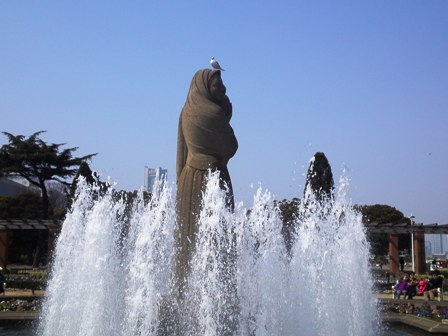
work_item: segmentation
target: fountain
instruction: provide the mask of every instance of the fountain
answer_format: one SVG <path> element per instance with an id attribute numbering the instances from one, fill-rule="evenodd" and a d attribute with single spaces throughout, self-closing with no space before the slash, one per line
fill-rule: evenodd
<path id="1" fill-rule="evenodd" d="M 179 306 L 173 293 L 174 277 L 174 258 L 175 204 L 171 185 L 154 186 L 153 196 L 147 205 L 141 197 L 134 207 L 131 218 L 123 220 L 124 201 L 113 201 L 111 190 L 99 196 L 96 190 L 84 182 L 80 183 L 72 210 L 67 216 L 57 243 L 51 276 L 38 332 L 39 335 L 158 335 L 166 333 L 171 321 L 175 321 L 176 335 L 378 335 L 378 320 L 369 267 L 369 249 L 360 215 L 353 211 L 346 195 L 347 179 L 343 173 L 334 199 L 331 203 L 309 202 L 306 209 L 301 209 L 301 222 L 294 234 L 294 245 L 290 254 L 286 253 L 281 227 L 281 220 L 270 192 L 257 189 L 250 212 L 240 202 L 232 213 L 226 205 L 226 195 L 219 185 L 219 173 L 210 173 L 203 198 L 203 206 L 199 218 L 198 238 L 183 306 Z M 228 263 L 228 258 L 236 258 L 235 262 Z"/>
<path id="2" fill-rule="evenodd" d="M 342 174 L 337 193 L 325 201 L 316 198 L 309 185 L 291 236 L 291 248 L 287 251 L 282 233 L 282 222 L 272 194 L 259 188 L 255 194 L 252 206 L 248 209 L 241 203 L 235 206 L 227 163 L 237 150 L 238 144 L 230 123 L 232 107 L 221 79 L 221 71 L 203 69 L 195 73 L 179 124 L 177 171 L 178 184 L 176 198 L 169 183 L 155 183 L 149 203 L 140 195 L 130 216 L 125 210 L 125 201 L 114 200 L 112 188 L 102 189 L 80 181 L 72 208 L 65 220 L 57 243 L 51 275 L 38 332 L 39 336 L 182 335 L 256 336 L 267 335 L 377 335 L 379 321 L 372 288 L 373 284 L 369 267 L 369 248 L 360 215 L 353 211 L 347 196 L 347 178 Z"/>

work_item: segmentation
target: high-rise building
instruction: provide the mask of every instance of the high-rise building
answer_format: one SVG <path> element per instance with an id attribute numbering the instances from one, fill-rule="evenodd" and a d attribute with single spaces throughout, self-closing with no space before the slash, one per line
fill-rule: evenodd
<path id="1" fill-rule="evenodd" d="M 440 234 L 435 234 L 433 237 L 433 254 L 439 254 L 439 255 L 443 254 L 443 246 L 442 235 Z"/>
<path id="2" fill-rule="evenodd" d="M 425 254 L 427 258 L 432 256 L 432 246 L 431 241 L 427 240 L 425 240 Z"/>
<path id="3" fill-rule="evenodd" d="M 153 188 L 155 182 L 157 178 L 161 180 L 161 184 L 160 187 L 162 187 L 167 177 L 167 170 L 160 167 L 156 168 L 150 168 L 146 166 L 145 165 L 144 174 L 144 190 L 148 192 L 151 192 Z"/>
<path id="4" fill-rule="evenodd" d="M 448 235 L 446 234 L 426 234 L 425 237 L 425 244 L 430 247 L 430 253 L 426 255 L 442 255 L 447 253 L 448 251 Z"/>

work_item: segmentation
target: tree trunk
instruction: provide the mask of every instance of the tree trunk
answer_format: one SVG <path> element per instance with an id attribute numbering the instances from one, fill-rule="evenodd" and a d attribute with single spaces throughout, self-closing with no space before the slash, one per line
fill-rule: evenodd
<path id="1" fill-rule="evenodd" d="M 44 181 L 41 181 L 40 186 L 42 193 L 42 218 L 44 219 L 48 219 L 49 209 L 49 203 L 48 192 Z M 33 268 L 38 267 L 41 256 L 42 234 L 41 230 L 38 230 L 37 237 L 36 246 L 35 250 L 33 254 Z"/>
<path id="2" fill-rule="evenodd" d="M 49 201 L 47 189 L 44 182 L 42 182 L 40 186 L 42 193 L 42 218 L 44 219 L 48 219 L 49 207 Z"/>

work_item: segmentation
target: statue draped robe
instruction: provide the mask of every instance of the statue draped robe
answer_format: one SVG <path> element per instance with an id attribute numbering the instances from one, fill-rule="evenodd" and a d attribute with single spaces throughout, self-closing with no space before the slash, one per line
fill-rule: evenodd
<path id="1" fill-rule="evenodd" d="M 178 289 L 182 292 L 190 267 L 191 258 L 194 250 L 198 225 L 197 221 L 202 205 L 202 195 L 209 169 L 215 171 L 219 171 L 221 187 L 227 191 L 227 202 L 230 209 L 234 208 L 233 192 L 229 173 L 227 169 L 227 164 L 230 158 L 236 153 L 238 146 L 237 140 L 230 124 L 232 113 L 232 106 L 226 94 L 225 99 L 215 100 L 210 91 L 210 84 L 212 77 L 221 75 L 219 70 L 204 69 L 197 72 L 192 80 L 186 102 L 181 112 L 178 130 L 177 157 L 176 167 L 177 183 L 177 193 L 176 198 L 178 227 L 176 231 L 177 252 L 176 261 L 176 278 Z"/>

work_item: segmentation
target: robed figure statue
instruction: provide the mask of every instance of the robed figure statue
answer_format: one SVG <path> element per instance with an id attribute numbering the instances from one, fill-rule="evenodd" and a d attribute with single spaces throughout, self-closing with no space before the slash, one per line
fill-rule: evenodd
<path id="1" fill-rule="evenodd" d="M 178 227 L 176 231 L 177 252 L 176 261 L 176 279 L 178 290 L 182 292 L 190 267 L 191 258 L 194 250 L 198 225 L 197 221 L 200 213 L 202 202 L 202 195 L 209 170 L 218 171 L 220 176 L 220 185 L 227 193 L 227 204 L 232 210 L 234 205 L 232 185 L 227 166 L 229 159 L 233 157 L 237 150 L 238 144 L 230 123 L 232 112 L 232 105 L 226 93 L 226 89 L 221 78 L 221 71 L 204 69 L 196 72 L 191 82 L 188 95 L 179 119 L 176 168 L 177 182 L 177 193 L 176 198 Z"/>

